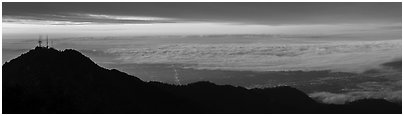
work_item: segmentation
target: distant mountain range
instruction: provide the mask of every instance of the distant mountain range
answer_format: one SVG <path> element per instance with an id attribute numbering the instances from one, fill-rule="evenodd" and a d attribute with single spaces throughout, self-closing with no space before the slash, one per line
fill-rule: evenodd
<path id="1" fill-rule="evenodd" d="M 60 51 L 53 48 L 37 47 L 8 62 L 3 65 L 3 113 L 9 114 L 42 113 L 109 113 L 151 113 L 155 114 L 164 113 L 194 114 L 195 113 L 228 113 L 232 114 L 237 113 L 312 113 L 402 113 L 401 108 L 401 104 L 394 103 L 381 99 L 366 99 L 355 101 L 341 105 L 319 103 L 315 101 L 302 92 L 292 87 L 284 86 L 272 88 L 258 89 L 249 89 L 227 85 L 218 85 L 208 82 L 198 82 L 186 85 L 173 85 L 157 82 L 145 82 L 135 77 L 114 69 L 106 69 L 97 65 L 93 61 L 76 50 L 68 49 Z"/>

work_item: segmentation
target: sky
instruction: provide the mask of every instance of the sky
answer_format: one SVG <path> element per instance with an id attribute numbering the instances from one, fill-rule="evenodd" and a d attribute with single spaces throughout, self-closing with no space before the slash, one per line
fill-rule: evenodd
<path id="1" fill-rule="evenodd" d="M 146 35 L 183 35 L 206 34 L 344 34 L 353 33 L 361 35 L 373 34 L 376 32 L 380 35 L 386 35 L 386 38 L 396 38 L 401 35 L 401 3 L 288 3 L 177 3 L 87 3 L 17 3 L 3 2 L 3 39 L 25 38 L 46 34 L 57 38 L 70 37 L 93 36 L 123 36 Z"/>

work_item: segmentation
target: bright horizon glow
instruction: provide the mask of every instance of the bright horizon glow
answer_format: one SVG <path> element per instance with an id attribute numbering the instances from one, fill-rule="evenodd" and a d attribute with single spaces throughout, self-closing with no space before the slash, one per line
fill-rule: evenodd
<path id="1" fill-rule="evenodd" d="M 108 15 L 92 14 L 80 14 L 78 15 L 82 15 L 95 18 L 104 19 L 108 19 L 123 20 L 147 20 L 145 21 L 152 20 L 173 20 L 175 19 L 168 18 L 156 17 L 140 16 L 122 16 L 112 15 Z"/>
<path id="2" fill-rule="evenodd" d="M 359 34 L 358 36 L 377 33 L 388 36 L 401 34 L 401 31 L 394 28 L 402 25 L 400 24 L 344 24 L 322 25 L 318 24 L 306 25 L 280 25 L 276 26 L 264 25 L 251 25 L 243 24 L 221 23 L 194 22 L 182 23 L 163 23 L 141 24 L 101 24 L 72 22 L 72 23 L 67 22 L 49 21 L 26 21 L 26 23 L 3 22 L 3 38 L 7 39 L 30 38 L 35 37 L 41 34 L 47 34 L 55 38 L 78 37 L 91 37 L 114 36 L 142 36 L 165 35 L 199 35 L 222 34 L 283 34 L 292 35 L 296 34 L 315 35 L 327 35 L 350 34 Z M 395 39 L 401 39 L 400 37 Z"/>

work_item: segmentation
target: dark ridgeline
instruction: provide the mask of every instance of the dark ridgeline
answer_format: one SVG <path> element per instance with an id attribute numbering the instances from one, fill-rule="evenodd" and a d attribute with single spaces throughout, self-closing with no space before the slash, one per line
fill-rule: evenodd
<path id="1" fill-rule="evenodd" d="M 114 69 L 106 69 L 99 66 L 77 51 L 69 49 L 59 51 L 53 48 L 41 47 L 36 48 L 8 62 L 3 65 L 3 113 L 111 113 L 401 113 L 401 104 L 392 103 L 385 100 L 371 99 L 355 101 L 344 105 L 334 105 L 318 103 L 313 100 L 304 93 L 296 89 L 287 86 L 281 87 L 261 89 L 248 89 L 226 85 L 218 85 L 208 82 L 199 82 L 182 86 L 176 85 L 172 85 L 156 82 L 144 82 L 136 77 L 127 74 Z"/>

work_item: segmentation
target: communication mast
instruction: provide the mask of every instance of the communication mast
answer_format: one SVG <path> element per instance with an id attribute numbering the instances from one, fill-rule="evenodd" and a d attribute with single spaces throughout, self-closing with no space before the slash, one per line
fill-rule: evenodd
<path id="1" fill-rule="evenodd" d="M 41 38 L 42 40 L 42 36 L 40 34 L 38 42 L 38 46 L 41 47 L 42 42 Z"/>
<path id="2" fill-rule="evenodd" d="M 49 48 L 48 43 L 48 34 L 46 37 L 46 48 Z"/>

